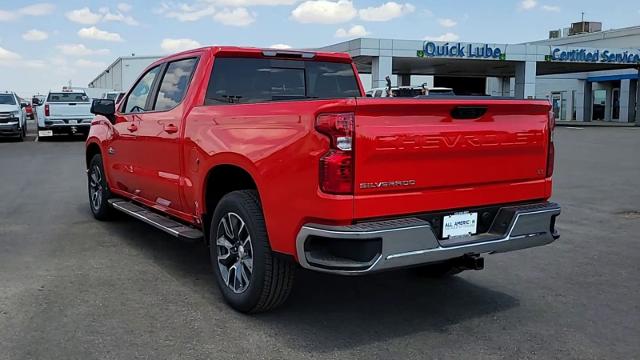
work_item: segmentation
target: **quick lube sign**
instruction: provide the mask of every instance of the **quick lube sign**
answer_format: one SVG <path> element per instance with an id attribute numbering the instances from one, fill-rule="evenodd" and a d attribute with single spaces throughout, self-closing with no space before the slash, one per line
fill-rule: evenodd
<path id="1" fill-rule="evenodd" d="M 445 43 L 425 42 L 422 50 L 418 50 L 417 57 L 441 57 L 488 60 L 492 59 L 497 60 L 506 60 L 506 54 L 504 50 L 499 47 L 488 44 L 452 43 Z"/>
<path id="2" fill-rule="evenodd" d="M 610 63 L 633 64 L 640 64 L 640 51 L 635 52 L 633 51 L 615 52 L 610 50 L 602 49 L 568 49 L 555 48 L 547 58 L 547 61 L 572 62 L 595 63 Z"/>

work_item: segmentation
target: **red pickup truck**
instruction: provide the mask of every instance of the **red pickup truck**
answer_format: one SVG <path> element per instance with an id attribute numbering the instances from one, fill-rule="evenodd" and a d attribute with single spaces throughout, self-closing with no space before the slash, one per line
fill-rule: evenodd
<path id="1" fill-rule="evenodd" d="M 548 101 L 460 97 L 394 98 L 367 98 L 351 59 L 347 54 L 229 47 L 208 47 L 172 55 L 149 65 L 116 108 L 113 100 L 99 99 L 92 103 L 93 120 L 85 148 L 91 211 L 98 220 L 108 219 L 116 209 L 186 241 L 204 240 L 209 246 L 215 277 L 226 302 L 241 312 L 263 312 L 283 303 L 291 291 L 296 267 L 340 275 L 357 275 L 402 268 L 416 268 L 420 273 L 444 275 L 483 267 L 482 254 L 505 252 L 548 244 L 559 238 L 554 225 L 561 208 L 551 201 L 554 154 L 553 136 L 554 120 Z"/>

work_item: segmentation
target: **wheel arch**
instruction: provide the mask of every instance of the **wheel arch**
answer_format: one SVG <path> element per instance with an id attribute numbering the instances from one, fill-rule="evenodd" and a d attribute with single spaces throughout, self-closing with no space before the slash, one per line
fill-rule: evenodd
<path id="1" fill-rule="evenodd" d="M 86 167 L 88 170 L 91 160 L 94 156 L 99 154 L 102 155 L 102 152 L 100 147 L 97 143 L 93 142 L 90 142 L 86 147 L 85 155 Z"/>
<path id="2" fill-rule="evenodd" d="M 223 196 L 233 191 L 242 190 L 255 190 L 258 194 L 260 200 L 260 192 L 259 187 L 254 175 L 245 167 L 231 163 L 221 163 L 213 166 L 208 170 L 204 180 L 203 195 L 204 212 L 203 213 L 203 223 L 206 235 L 208 233 L 211 219 L 217 205 Z M 206 238 L 208 242 L 208 236 Z"/>

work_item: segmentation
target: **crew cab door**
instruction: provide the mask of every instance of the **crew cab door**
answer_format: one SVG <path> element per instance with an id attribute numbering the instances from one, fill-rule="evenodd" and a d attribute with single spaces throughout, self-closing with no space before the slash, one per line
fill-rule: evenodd
<path id="1" fill-rule="evenodd" d="M 182 104 L 198 60 L 192 56 L 187 58 L 170 61 L 162 66 L 149 98 L 146 103 L 146 111 L 135 115 L 140 119 L 137 123 L 136 138 L 133 144 L 133 160 L 136 171 L 136 195 L 144 199 L 151 205 L 163 211 L 183 211 L 180 188 L 182 155 L 181 150 L 183 122 L 184 115 L 188 108 Z"/>
<path id="2" fill-rule="evenodd" d="M 117 189 L 128 193 L 132 195 L 136 195 L 139 188 L 137 183 L 139 174 L 139 169 L 135 167 L 136 159 L 136 141 L 140 124 L 142 120 L 142 116 L 146 110 L 146 103 L 162 67 L 156 66 L 145 73 L 134 86 L 123 103 L 116 115 L 116 122 L 114 126 L 114 134 L 112 139 L 107 146 L 107 156 L 106 163 L 109 168 L 108 174 L 112 185 Z"/>

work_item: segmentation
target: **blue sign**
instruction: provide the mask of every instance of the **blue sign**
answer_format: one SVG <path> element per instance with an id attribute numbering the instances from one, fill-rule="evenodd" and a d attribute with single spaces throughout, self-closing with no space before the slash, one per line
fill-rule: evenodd
<path id="1" fill-rule="evenodd" d="M 634 64 L 640 63 L 640 53 L 630 53 L 628 50 L 621 53 L 614 53 L 609 50 L 576 49 L 568 50 L 564 50 L 560 48 L 554 48 L 548 60 L 555 61 L 571 62 L 604 63 L 611 63 Z"/>
<path id="2" fill-rule="evenodd" d="M 446 57 L 475 59 L 497 59 L 504 60 L 506 56 L 502 49 L 492 47 L 488 44 L 480 44 L 480 45 L 456 43 L 445 43 L 440 45 L 434 42 L 425 42 L 423 46 L 423 50 L 418 52 L 418 56 L 423 57 Z"/>

